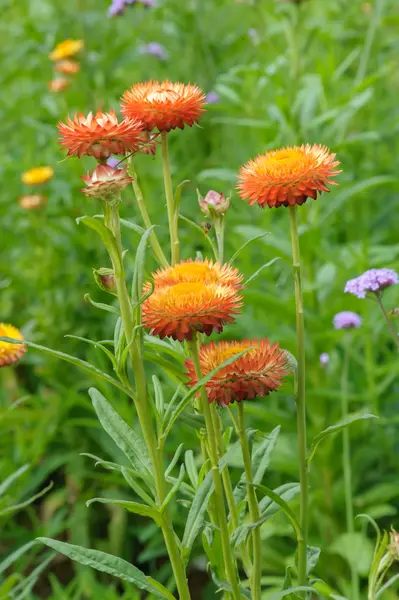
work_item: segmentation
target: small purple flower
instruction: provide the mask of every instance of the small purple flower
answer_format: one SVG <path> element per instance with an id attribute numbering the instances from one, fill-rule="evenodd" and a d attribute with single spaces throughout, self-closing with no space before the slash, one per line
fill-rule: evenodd
<path id="1" fill-rule="evenodd" d="M 153 56 L 161 60 L 165 60 L 168 58 L 168 54 L 163 46 L 157 42 L 150 42 L 150 43 L 142 45 L 139 50 L 140 54 Z"/>
<path id="2" fill-rule="evenodd" d="M 360 328 L 362 321 L 361 317 L 357 314 L 353 312 L 349 311 L 345 311 L 338 313 L 334 316 L 333 321 L 334 328 L 338 330 L 343 329 Z"/>
<path id="3" fill-rule="evenodd" d="M 329 354 L 327 353 L 322 353 L 320 356 L 320 365 L 324 367 L 328 365 L 330 358 Z"/>
<path id="4" fill-rule="evenodd" d="M 107 161 L 107 165 L 108 165 L 114 168 L 117 168 L 119 164 L 120 160 L 114 157 L 109 157 Z"/>
<path id="5" fill-rule="evenodd" d="M 258 34 L 255 28 L 250 28 L 248 31 L 248 36 L 252 41 L 256 43 L 258 40 Z"/>
<path id="6" fill-rule="evenodd" d="M 368 291 L 369 292 L 379 293 L 386 288 L 398 283 L 399 283 L 398 275 L 394 270 L 385 268 L 379 269 L 370 269 L 358 277 L 350 280 L 346 283 L 344 291 L 352 294 L 360 298 L 365 298 Z"/>
<path id="7" fill-rule="evenodd" d="M 112 3 L 108 11 L 108 15 L 111 17 L 118 16 L 123 14 L 126 6 L 131 5 L 141 5 L 147 8 L 152 8 L 156 6 L 156 0 L 112 0 Z"/>
<path id="8" fill-rule="evenodd" d="M 206 103 L 209 104 L 216 104 L 220 101 L 220 97 L 216 91 L 210 91 L 210 92 L 206 94 Z"/>

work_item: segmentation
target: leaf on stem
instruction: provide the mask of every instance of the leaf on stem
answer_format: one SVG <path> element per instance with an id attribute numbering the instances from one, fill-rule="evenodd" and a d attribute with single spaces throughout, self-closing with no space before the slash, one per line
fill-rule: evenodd
<path id="1" fill-rule="evenodd" d="M 108 305 L 109 304 L 95 302 L 90 296 L 87 292 L 84 296 L 84 300 L 89 304 L 101 310 L 115 314 L 119 316 L 120 314 L 119 310 L 114 306 Z"/>
<path id="2" fill-rule="evenodd" d="M 194 541 L 201 530 L 203 526 L 208 505 L 214 488 L 212 472 L 209 471 L 201 484 L 196 491 L 187 518 L 182 542 L 183 556 L 185 563 L 187 564 Z"/>
<path id="3" fill-rule="evenodd" d="M 161 526 L 162 520 L 162 516 L 159 510 L 153 507 L 142 504 L 137 502 L 117 499 L 114 499 L 98 497 L 89 500 L 85 503 L 88 507 L 92 504 L 96 502 L 104 504 L 109 504 L 114 505 L 121 506 L 130 512 L 146 517 L 153 519 L 155 523 L 159 526 Z"/>
<path id="4" fill-rule="evenodd" d="M 239 255 L 247 246 L 253 242 L 262 238 L 271 233 L 269 232 L 266 232 L 259 234 L 245 241 L 233 255 L 228 263 L 232 264 L 234 261 Z"/>

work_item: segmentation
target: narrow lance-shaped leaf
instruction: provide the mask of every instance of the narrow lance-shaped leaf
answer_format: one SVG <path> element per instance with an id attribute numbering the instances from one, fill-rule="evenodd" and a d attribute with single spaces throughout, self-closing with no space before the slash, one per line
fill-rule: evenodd
<path id="1" fill-rule="evenodd" d="M 308 463 L 308 469 L 320 443 L 327 437 L 347 427 L 353 423 L 358 421 L 363 420 L 379 418 L 372 414 L 362 414 L 360 415 L 354 415 L 341 422 L 338 423 L 327 428 L 318 434 L 314 439 L 310 448 L 307 461 Z"/>
<path id="2" fill-rule="evenodd" d="M 0 496 L 4 494 L 7 489 L 20 477 L 31 467 L 30 463 L 28 463 L 22 466 L 13 473 L 6 478 L 0 485 Z"/>
<path id="3" fill-rule="evenodd" d="M 154 595 L 155 597 L 170 600 L 176 600 L 174 596 L 159 584 L 155 587 L 144 573 L 128 562 L 118 557 L 102 552 L 43 537 L 40 537 L 36 539 L 73 560 L 81 564 L 89 566 L 95 569 L 109 574 L 136 585 L 139 589 L 144 590 Z"/>
<path id="4" fill-rule="evenodd" d="M 104 498 L 99 497 L 97 498 L 93 498 L 86 502 L 86 505 L 89 506 L 96 502 L 104 504 L 109 504 L 114 505 L 121 506 L 130 512 L 137 514 L 141 516 L 148 517 L 152 519 L 160 526 L 162 522 L 162 516 L 158 510 L 152 507 L 139 503 L 125 500 Z"/>
<path id="5" fill-rule="evenodd" d="M 203 526 L 205 518 L 205 514 L 214 488 L 212 472 L 210 470 L 197 490 L 194 496 L 188 516 L 187 515 L 186 525 L 183 537 L 182 544 L 184 558 L 186 563 L 188 561 L 192 547 L 197 536 L 200 532 Z"/>

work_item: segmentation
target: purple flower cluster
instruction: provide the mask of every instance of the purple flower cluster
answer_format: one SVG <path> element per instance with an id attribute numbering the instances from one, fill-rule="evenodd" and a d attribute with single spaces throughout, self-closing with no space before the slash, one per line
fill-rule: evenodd
<path id="1" fill-rule="evenodd" d="M 206 94 L 206 103 L 211 105 L 213 104 L 217 104 L 220 100 L 219 94 L 215 91 L 211 91 Z"/>
<path id="2" fill-rule="evenodd" d="M 326 366 L 328 365 L 330 358 L 329 354 L 325 352 L 321 354 L 320 357 L 319 356 L 321 366 L 325 367 Z"/>
<path id="3" fill-rule="evenodd" d="M 343 329 L 360 328 L 362 321 L 361 317 L 357 314 L 353 312 L 349 311 L 345 311 L 338 313 L 334 316 L 333 321 L 334 328 L 338 330 Z"/>
<path id="4" fill-rule="evenodd" d="M 123 14 L 125 9 L 128 5 L 132 5 L 136 4 L 141 5 L 148 8 L 152 8 L 156 6 L 156 0 L 112 0 L 112 3 L 108 11 L 108 15 L 111 17 L 118 16 Z"/>
<path id="5" fill-rule="evenodd" d="M 141 46 L 139 50 L 140 54 L 153 56 L 161 60 L 167 60 L 168 54 L 165 49 L 160 43 L 156 42 L 151 42 Z"/>
<path id="6" fill-rule="evenodd" d="M 358 277 L 350 280 L 346 283 L 344 291 L 352 294 L 360 298 L 365 298 L 368 291 L 376 293 L 383 291 L 386 288 L 398 283 L 399 283 L 398 275 L 394 270 L 385 268 L 379 269 L 370 269 Z"/>
<path id="7" fill-rule="evenodd" d="M 118 166 L 120 161 L 121 160 L 114 157 L 109 157 L 107 161 L 107 165 L 110 166 L 115 169 L 116 168 L 121 168 L 119 167 Z"/>

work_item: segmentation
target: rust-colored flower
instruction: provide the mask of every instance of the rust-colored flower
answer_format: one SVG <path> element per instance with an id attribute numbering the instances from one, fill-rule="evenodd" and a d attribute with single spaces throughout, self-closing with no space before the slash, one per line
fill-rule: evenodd
<path id="1" fill-rule="evenodd" d="M 47 199 L 45 196 L 38 194 L 34 194 L 30 195 L 25 195 L 20 198 L 18 202 L 22 209 L 28 210 L 32 210 L 40 208 L 47 204 Z"/>
<path id="2" fill-rule="evenodd" d="M 119 169 L 108 165 L 99 164 L 90 175 L 90 173 L 85 176 L 81 176 L 87 187 L 79 190 L 88 197 L 93 197 L 105 201 L 113 198 L 120 193 L 120 191 L 132 182 L 132 180 L 127 174 L 127 167 Z"/>
<path id="3" fill-rule="evenodd" d="M 242 288 L 242 276 L 237 269 L 233 268 L 228 264 L 220 265 L 220 263 L 207 259 L 203 260 L 197 259 L 194 261 L 190 259 L 181 262 L 172 267 L 168 267 L 160 269 L 153 274 L 155 288 L 185 283 L 201 282 L 206 284 L 213 283 L 232 287 L 238 289 Z M 150 284 L 147 283 L 144 289 L 145 292 L 150 289 Z"/>
<path id="4" fill-rule="evenodd" d="M 26 345 L 22 343 L 20 344 L 16 344 L 0 341 L 0 368 L 10 365 L 18 361 L 26 351 Z M 0 336 L 23 341 L 23 335 L 17 328 L 9 324 L 0 323 Z"/>
<path id="5" fill-rule="evenodd" d="M 151 81 L 136 84 L 124 93 L 122 97 L 122 112 L 126 117 L 138 119 L 143 122 L 146 130 L 151 131 L 156 128 L 160 131 L 169 131 L 176 128 L 183 129 L 185 125 L 191 126 L 198 121 L 200 116 L 204 109 L 205 99 L 204 93 L 196 85 L 173 83 L 167 80 L 163 82 Z"/>
<path id="6" fill-rule="evenodd" d="M 63 91 L 69 87 L 71 82 L 70 80 L 64 77 L 60 77 L 50 81 L 48 84 L 49 91 L 53 92 L 54 93 L 58 93 Z"/>
<path id="7" fill-rule="evenodd" d="M 79 53 L 84 46 L 83 40 L 66 39 L 58 44 L 53 51 L 49 54 L 49 58 L 54 61 L 58 61 L 66 59 L 76 55 L 78 53 Z"/>
<path id="8" fill-rule="evenodd" d="M 113 154 L 123 154 L 137 151 L 142 141 L 142 125 L 138 120 L 127 118 L 119 123 L 114 111 L 103 113 L 100 109 L 95 116 L 90 112 L 86 118 L 82 113 L 75 114 L 73 120 L 68 117 L 67 122 L 58 124 L 58 129 L 61 135 L 60 144 L 62 148 L 68 150 L 68 156 L 75 155 L 79 157 L 85 154 L 93 156 L 98 159 L 107 159 Z"/>
<path id="9" fill-rule="evenodd" d="M 49 166 L 42 166 L 40 167 L 36 167 L 22 173 L 21 180 L 26 185 L 39 185 L 47 182 L 53 178 L 54 172 L 53 168 Z"/>
<path id="10" fill-rule="evenodd" d="M 61 73 L 65 75 L 73 75 L 79 72 L 80 70 L 80 65 L 78 62 L 70 60 L 61 60 L 63 61 L 58 61 L 55 65 L 54 70 L 59 73 Z"/>
<path id="11" fill-rule="evenodd" d="M 202 345 L 199 353 L 202 375 L 205 376 L 228 359 L 248 348 L 254 347 L 231 364 L 219 370 L 206 385 L 209 403 L 216 401 L 219 405 L 226 406 L 232 402 L 266 396 L 283 384 L 283 379 L 290 371 L 287 353 L 279 347 L 278 343 L 273 344 L 267 339 L 259 340 L 253 340 L 235 341 L 231 342 L 223 341 L 217 343 L 212 342 L 207 345 Z M 198 382 L 192 360 L 187 360 L 186 365 L 189 381 L 188 385 L 192 387 Z"/>
<path id="12" fill-rule="evenodd" d="M 250 206 L 257 203 L 262 207 L 268 206 L 272 207 L 302 205 L 308 197 L 316 199 L 318 193 L 325 191 L 330 191 L 327 185 L 337 184 L 330 179 L 342 171 L 335 169 L 340 163 L 334 159 L 336 155 L 324 146 L 307 144 L 299 147 L 290 147 L 268 152 L 250 161 L 241 168 L 239 173 L 238 190 L 242 199 L 247 199 Z"/>
<path id="13" fill-rule="evenodd" d="M 145 327 L 150 329 L 150 333 L 163 338 L 168 336 L 181 341 L 192 339 L 193 330 L 210 335 L 212 331 L 221 332 L 226 322 L 234 322 L 234 317 L 238 312 L 241 305 L 241 297 L 234 288 L 213 283 L 199 282 L 190 282 L 156 288 L 153 294 L 146 299 L 142 306 L 143 318 L 143 323 Z"/>

